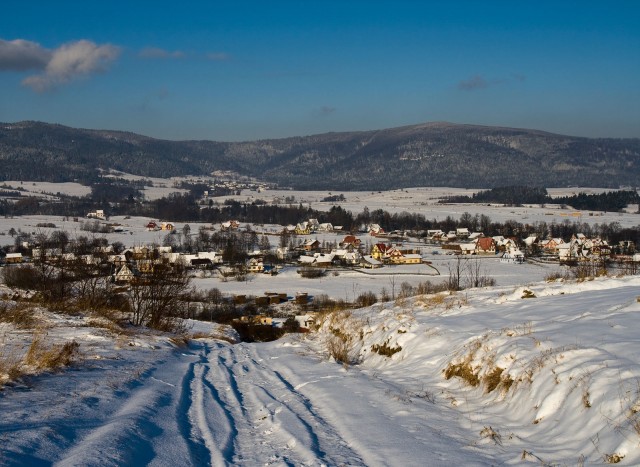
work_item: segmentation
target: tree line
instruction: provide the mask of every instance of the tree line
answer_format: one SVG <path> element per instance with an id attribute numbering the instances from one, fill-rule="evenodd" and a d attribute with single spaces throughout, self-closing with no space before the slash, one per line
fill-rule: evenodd
<path id="1" fill-rule="evenodd" d="M 640 197 L 636 190 L 622 190 L 596 194 L 587 194 L 583 192 L 573 195 L 553 198 L 549 196 L 546 188 L 525 186 L 505 186 L 477 192 L 471 196 L 451 196 L 444 198 L 441 202 L 454 203 L 493 203 L 511 205 L 534 204 L 555 204 L 568 205 L 576 209 L 600 211 L 617 212 L 625 208 L 630 204 L 640 203 Z"/>

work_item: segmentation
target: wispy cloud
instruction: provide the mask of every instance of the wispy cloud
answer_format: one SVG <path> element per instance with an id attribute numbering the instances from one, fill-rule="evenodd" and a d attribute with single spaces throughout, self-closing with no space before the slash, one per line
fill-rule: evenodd
<path id="1" fill-rule="evenodd" d="M 51 58 L 52 52 L 44 48 L 37 43 L 21 39 L 10 41 L 0 39 L 0 71 L 16 71 L 39 70 L 44 69 Z"/>
<path id="2" fill-rule="evenodd" d="M 511 81 L 515 81 L 522 82 L 526 80 L 526 76 L 522 74 L 513 73 L 507 78 L 500 78 L 489 80 L 485 79 L 482 75 L 475 75 L 468 79 L 459 82 L 457 86 L 459 90 L 470 91 L 485 89 L 491 86 L 505 84 Z"/>
<path id="3" fill-rule="evenodd" d="M 466 80 L 464 80 L 458 83 L 458 89 L 465 90 L 474 90 L 488 88 L 489 84 L 481 75 L 476 75 Z"/>
<path id="4" fill-rule="evenodd" d="M 34 42 L 18 39 L 11 41 L 0 40 L 0 71 L 19 71 L 36 70 L 41 73 L 29 76 L 22 80 L 22 84 L 39 93 L 82 77 L 107 70 L 109 64 L 119 56 L 120 51 L 118 47 L 109 44 L 99 45 L 87 40 L 81 40 L 65 44 L 53 50 L 45 48 Z"/>
<path id="5" fill-rule="evenodd" d="M 322 106 L 320 109 L 320 113 L 323 115 L 328 115 L 333 113 L 337 110 L 336 109 L 335 107 L 327 106 Z"/>
<path id="6" fill-rule="evenodd" d="M 155 47 L 146 47 L 140 51 L 138 55 L 143 58 L 154 59 L 177 59 L 185 57 L 186 54 L 182 51 L 177 50 L 175 51 L 169 51 L 161 48 Z"/>

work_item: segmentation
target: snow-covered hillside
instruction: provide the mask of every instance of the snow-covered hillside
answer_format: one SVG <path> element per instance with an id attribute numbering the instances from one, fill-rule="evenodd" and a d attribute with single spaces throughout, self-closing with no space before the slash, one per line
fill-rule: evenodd
<path id="1" fill-rule="evenodd" d="M 118 335 L 81 316 L 70 317 L 41 312 L 50 339 L 75 339 L 83 358 L 66 371 L 24 378 L 0 392 L 0 463 L 6 465 L 296 465 L 581 465 L 605 464 L 638 465 L 640 461 L 640 343 L 638 335 L 640 276 L 576 282 L 556 282 L 463 291 L 452 295 L 420 296 L 325 316 L 317 333 L 290 336 L 268 344 L 233 344 L 208 337 L 195 339 L 185 348 L 161 333 Z M 2 349 L 28 343 L 30 332 L 14 332 L 2 323 Z M 192 331 L 204 337 L 221 331 L 201 322 Z M 348 354 L 343 364 L 336 361 L 341 343 Z"/>

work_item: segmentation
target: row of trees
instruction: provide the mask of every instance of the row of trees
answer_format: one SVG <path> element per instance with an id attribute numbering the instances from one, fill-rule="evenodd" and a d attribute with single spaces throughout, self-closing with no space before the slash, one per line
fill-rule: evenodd
<path id="1" fill-rule="evenodd" d="M 640 203 L 640 197 L 636 190 L 622 190 L 596 194 L 587 194 L 582 192 L 576 195 L 553 198 L 549 195 L 546 189 L 541 187 L 517 186 L 505 186 L 477 192 L 471 196 L 453 196 L 447 197 L 442 201 L 452 203 L 494 203 L 511 205 L 534 204 L 545 204 L 549 203 L 567 205 L 577 209 L 600 211 L 618 212 L 630 204 Z"/>

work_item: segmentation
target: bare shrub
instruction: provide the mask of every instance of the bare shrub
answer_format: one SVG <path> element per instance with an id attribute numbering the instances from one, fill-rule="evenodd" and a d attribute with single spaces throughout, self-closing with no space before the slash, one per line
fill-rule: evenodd
<path id="1" fill-rule="evenodd" d="M 325 277 L 327 273 L 326 269 L 310 267 L 303 267 L 299 269 L 298 268 L 297 273 L 299 274 L 304 278 L 320 278 Z"/>
<path id="2" fill-rule="evenodd" d="M 341 336 L 333 335 L 327 342 L 327 349 L 329 356 L 333 358 L 337 362 L 342 364 L 347 368 L 352 362 L 350 355 L 350 346 L 348 341 Z"/>
<path id="3" fill-rule="evenodd" d="M 568 280 L 572 278 L 570 274 L 566 271 L 555 271 L 547 274 L 544 278 L 545 282 L 553 282 L 559 280 Z"/>
<path id="4" fill-rule="evenodd" d="M 0 306 L 0 322 L 3 322 L 12 324 L 19 329 L 32 329 L 36 327 L 37 321 L 34 315 L 34 310 L 32 307 L 21 304 L 14 304 L 3 302 Z"/>
<path id="5" fill-rule="evenodd" d="M 358 339 L 362 334 L 362 322 L 352 316 L 351 311 L 347 310 L 327 314 L 325 323 L 332 335 L 326 340 L 326 349 L 328 354 L 336 361 L 342 363 L 345 367 L 357 363 L 356 346 Z"/>
<path id="6" fill-rule="evenodd" d="M 376 303 L 377 299 L 376 295 L 372 292 L 366 292 L 361 294 L 356 298 L 355 302 L 356 306 L 361 307 L 365 307 L 370 306 Z"/>
<path id="7" fill-rule="evenodd" d="M 26 290 L 37 290 L 40 288 L 42 281 L 40 271 L 29 265 L 15 265 L 4 267 L 2 271 L 2 277 L 5 284 L 9 287 L 13 287 Z"/>

